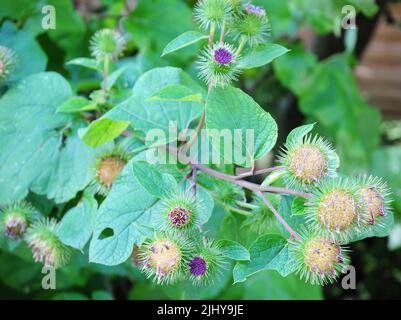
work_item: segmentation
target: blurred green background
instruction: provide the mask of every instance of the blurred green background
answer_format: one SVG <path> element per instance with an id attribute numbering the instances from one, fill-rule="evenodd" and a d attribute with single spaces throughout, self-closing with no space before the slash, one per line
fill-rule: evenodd
<path id="1" fill-rule="evenodd" d="M 342 159 L 341 171 L 350 175 L 367 171 L 383 177 L 393 189 L 396 225 L 389 238 L 368 239 L 352 244 L 352 263 L 357 271 L 357 290 L 343 290 L 340 282 L 324 288 L 306 285 L 294 275 L 284 278 L 274 271 L 261 272 L 242 284 L 232 285 L 231 279 L 212 288 L 181 291 L 174 289 L 161 290 L 146 279 L 128 262 L 115 268 L 89 264 L 85 255 L 75 255 L 69 265 L 57 272 L 57 290 L 44 291 L 41 287 L 41 266 L 32 263 L 28 249 L 13 250 L 0 241 L 0 298 L 45 299 L 139 299 L 176 298 L 225 299 L 378 299 L 401 297 L 401 93 L 401 5 L 395 1 L 353 0 L 253 0 L 254 4 L 263 5 L 267 10 L 272 27 L 272 41 L 290 48 L 291 52 L 268 66 L 243 74 L 238 85 L 274 116 L 279 125 L 279 146 L 291 129 L 306 122 L 317 121 L 317 131 L 334 143 Z M 196 69 L 194 63 L 199 47 L 194 46 L 160 59 L 160 54 L 167 43 L 182 32 L 196 29 L 192 17 L 192 7 L 195 1 L 170 0 L 0 0 L 0 44 L 9 46 L 18 53 L 25 75 L 45 70 L 57 71 L 70 80 L 74 89 L 82 94 L 98 88 L 100 75 L 91 71 L 66 66 L 65 62 L 77 57 L 89 56 L 88 41 L 95 31 L 105 27 L 120 29 L 129 41 L 128 50 L 120 63 L 135 63 L 135 68 L 130 71 L 128 79 L 131 86 L 143 72 L 155 67 L 169 65 L 181 67 L 196 78 Z M 46 30 L 41 28 L 42 8 L 48 3 L 56 8 L 56 30 Z M 352 5 L 356 11 L 356 28 L 346 30 L 340 26 L 345 14 L 341 11 L 345 5 Z M 43 211 L 51 210 L 39 195 L 30 194 L 36 204 L 43 203 Z"/>

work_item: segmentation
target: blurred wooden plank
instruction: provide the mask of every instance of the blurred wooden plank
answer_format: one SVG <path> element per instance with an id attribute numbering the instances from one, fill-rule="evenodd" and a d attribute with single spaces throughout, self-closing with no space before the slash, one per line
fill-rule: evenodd
<path id="1" fill-rule="evenodd" d="M 382 17 L 374 36 L 366 51 L 362 60 L 357 67 L 355 71 L 359 86 L 369 102 L 379 107 L 382 112 L 384 117 L 390 119 L 401 119 L 401 31 L 397 25 L 389 25 L 384 17 Z M 401 21 L 401 4 L 392 4 L 391 11 L 397 21 Z"/>

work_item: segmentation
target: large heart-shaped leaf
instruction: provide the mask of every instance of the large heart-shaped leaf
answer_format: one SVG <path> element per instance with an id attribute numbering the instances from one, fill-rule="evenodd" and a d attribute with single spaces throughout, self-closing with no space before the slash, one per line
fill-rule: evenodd
<path id="1" fill-rule="evenodd" d="M 274 147 L 277 139 L 277 125 L 271 115 L 265 111 L 248 95 L 239 89 L 229 87 L 225 88 L 214 88 L 207 101 L 206 108 L 207 112 L 206 123 L 207 129 L 216 129 L 209 132 L 212 139 L 212 143 L 216 150 L 219 150 L 226 163 L 233 163 L 244 166 L 249 166 L 256 160 L 261 158 Z"/>
<path id="2" fill-rule="evenodd" d="M 84 144 L 75 133 L 67 139 L 65 147 L 59 150 L 55 149 L 56 153 L 56 158 L 52 166 L 47 168 L 44 174 L 41 174 L 32 184 L 31 189 L 39 194 L 46 194 L 49 199 L 54 199 L 56 203 L 62 203 L 74 198 L 77 192 L 84 189 L 88 184 L 92 177 L 92 173 L 94 162 L 95 151 Z"/>
<path id="3" fill-rule="evenodd" d="M 60 223 L 60 227 L 58 231 L 58 236 L 62 242 L 74 248 L 82 250 L 92 234 L 93 228 L 93 222 L 97 213 L 97 202 L 93 194 L 86 192 L 83 196 L 82 200 L 74 207 L 65 213 Z"/>
<path id="4" fill-rule="evenodd" d="M 77 136 L 76 129 L 83 124 L 78 123 L 68 114 L 57 113 L 57 107 L 71 96 L 71 88 L 65 79 L 56 73 L 40 73 L 24 79 L 7 92 L 0 100 L 0 203 L 5 204 L 24 198 L 30 189 L 39 194 L 46 194 L 49 199 L 53 199 L 59 203 L 65 202 L 75 197 L 76 193 L 84 188 L 89 183 L 93 163 L 94 151 L 83 143 Z M 65 132 L 69 132 L 69 138 L 65 141 Z M 34 115 L 36 121 L 31 121 Z"/>
<path id="5" fill-rule="evenodd" d="M 41 73 L 27 78 L 18 83 L 3 96 L 0 101 L 0 203 L 9 203 L 24 198 L 32 184 L 38 180 L 49 180 L 52 173 L 49 169 L 54 167 L 58 160 L 61 144 L 62 133 L 60 129 L 64 127 L 70 119 L 67 115 L 56 114 L 56 109 L 60 104 L 71 96 L 71 89 L 67 82 L 60 76 L 54 73 Z M 34 115 L 36 121 L 31 121 Z"/>
<path id="6" fill-rule="evenodd" d="M 150 229 L 146 226 L 150 225 L 149 219 L 151 207 L 157 203 L 158 198 L 147 191 L 139 182 L 132 172 L 132 161 L 125 166 L 125 168 L 115 182 L 109 194 L 100 207 L 95 222 L 93 237 L 90 244 L 89 253 L 89 258 L 91 262 L 109 265 L 116 265 L 126 261 L 132 252 L 133 245 L 140 243 L 149 235 Z"/>
<path id="7" fill-rule="evenodd" d="M 134 162 L 132 165 L 133 173 L 136 178 L 141 185 L 151 194 L 159 198 L 166 196 L 174 192 L 177 188 L 177 183 L 173 176 L 169 174 L 159 172 L 156 166 L 149 164 L 146 162 L 141 161 L 139 162 Z"/>
<path id="8" fill-rule="evenodd" d="M 283 277 L 295 271 L 296 265 L 292 259 L 288 250 L 287 241 L 282 236 L 275 234 L 266 234 L 261 236 L 252 243 L 250 249 L 250 262 L 238 262 L 233 271 L 234 283 L 246 281 L 245 280 L 250 276 L 262 270 L 277 270 Z"/>

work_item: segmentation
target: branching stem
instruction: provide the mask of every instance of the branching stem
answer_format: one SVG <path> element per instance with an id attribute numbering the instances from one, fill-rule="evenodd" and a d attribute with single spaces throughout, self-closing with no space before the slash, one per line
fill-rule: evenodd
<path id="1" fill-rule="evenodd" d="M 280 222 L 286 229 L 290 234 L 292 239 L 300 240 L 301 239 L 299 235 L 293 230 L 285 220 L 277 211 L 274 207 L 266 197 L 261 191 L 257 191 L 259 192 L 256 192 L 262 199 L 269 208 Z"/>

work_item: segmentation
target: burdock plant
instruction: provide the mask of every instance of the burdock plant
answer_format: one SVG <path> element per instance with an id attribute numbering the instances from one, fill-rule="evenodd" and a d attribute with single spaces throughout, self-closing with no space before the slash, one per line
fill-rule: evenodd
<path id="1" fill-rule="evenodd" d="M 369 176 L 365 175 L 360 175 L 357 180 L 358 189 L 358 193 L 360 197 L 362 208 L 362 223 L 369 225 L 381 224 L 383 217 L 387 216 L 391 211 L 390 205 L 391 201 L 390 196 L 390 192 L 386 184 L 378 177 Z"/>
<path id="2" fill-rule="evenodd" d="M 111 29 L 103 29 L 96 32 L 92 37 L 90 41 L 90 50 L 93 57 L 95 57 L 98 63 L 103 63 L 103 95 L 105 100 L 107 96 L 107 88 L 108 78 L 109 72 L 110 62 L 120 57 L 125 49 L 126 45 L 126 41 L 124 37 L 118 31 Z"/>
<path id="3" fill-rule="evenodd" d="M 290 242 L 290 250 L 294 257 L 296 262 L 296 271 L 301 277 L 313 284 L 319 284 L 321 285 L 334 282 L 336 278 L 340 275 L 344 268 L 348 263 L 347 250 L 341 247 L 339 241 L 328 237 L 317 235 L 316 233 L 304 232 L 301 240 Z"/>
<path id="4" fill-rule="evenodd" d="M 270 35 L 270 26 L 266 12 L 264 8 L 253 5 L 250 3 L 248 3 L 243 6 L 243 12 L 235 17 L 235 18 L 232 22 L 233 33 L 236 38 L 240 41 L 240 49 L 247 43 L 252 46 L 260 44 L 266 42 L 266 41 Z"/>
<path id="5" fill-rule="evenodd" d="M 207 242 L 207 245 L 202 245 L 197 248 L 192 255 L 188 263 L 188 271 L 191 280 L 194 285 L 211 285 L 215 281 L 217 277 L 221 275 L 226 265 L 226 258 L 222 254 L 217 246 L 211 242 Z"/>
<path id="6" fill-rule="evenodd" d="M 198 62 L 200 72 L 199 73 L 200 78 L 204 80 L 207 83 L 213 86 L 225 86 L 237 79 L 240 71 L 237 65 L 238 61 L 238 56 L 232 45 L 225 43 L 217 43 L 212 47 L 206 48 L 200 55 Z"/>
<path id="7" fill-rule="evenodd" d="M 4 230 L 4 233 L 7 237 L 20 240 L 22 238 L 34 216 L 35 210 L 31 205 L 24 201 L 22 201 L 9 206 L 0 212 L 0 219 L 1 225 Z"/>
<path id="8" fill-rule="evenodd" d="M 202 27 L 206 29 L 210 29 L 215 30 L 216 26 L 221 27 L 231 16 L 232 10 L 233 8 L 229 0 L 199 0 L 195 7 L 195 19 L 200 25 Z"/>
<path id="9" fill-rule="evenodd" d="M 175 193 L 170 193 L 170 195 L 162 199 L 162 206 L 159 224 L 162 229 L 167 230 L 190 230 L 196 228 L 199 224 L 200 212 L 202 208 L 201 202 L 194 197 L 190 192 L 184 192 L 180 191 Z"/>
<path id="10" fill-rule="evenodd" d="M 32 251 L 35 262 L 42 262 L 45 266 L 58 268 L 66 264 L 70 255 L 70 251 L 68 247 L 60 241 L 58 234 L 59 225 L 55 219 L 43 218 L 29 227 L 25 235 L 25 239 Z"/>
<path id="11" fill-rule="evenodd" d="M 291 187 L 302 190 L 314 185 L 326 177 L 336 177 L 336 171 L 339 166 L 339 157 L 329 143 L 324 139 L 317 136 L 313 137 L 309 135 L 304 137 L 301 141 L 291 141 L 286 144 L 279 156 L 279 163 L 285 167 L 285 177 L 287 184 Z"/>
<path id="12" fill-rule="evenodd" d="M 350 179 L 338 178 L 336 179 L 329 179 L 322 182 L 316 188 L 312 190 L 312 197 L 306 202 L 306 217 L 311 226 L 316 232 L 346 239 L 353 231 L 357 231 L 361 227 L 362 213 L 362 209 L 357 187 L 356 183 Z"/>
<path id="13" fill-rule="evenodd" d="M 96 32 L 93 36 L 90 41 L 90 49 L 91 53 L 97 60 L 101 61 L 110 60 L 108 61 L 117 59 L 121 55 L 124 50 L 126 46 L 126 41 L 124 37 L 117 31 L 112 29 L 103 29 Z"/>
<path id="14" fill-rule="evenodd" d="M 93 173 L 92 184 L 94 191 L 100 194 L 107 195 L 117 177 L 124 168 L 128 161 L 130 157 L 128 152 L 124 148 L 117 146 L 115 146 L 110 149 L 104 151 L 99 154 L 94 161 L 93 169 Z"/>
<path id="15" fill-rule="evenodd" d="M 322 137 L 311 135 L 313 123 L 296 128 L 288 135 L 276 165 L 266 168 L 258 168 L 271 159 L 279 136 L 277 124 L 271 115 L 248 94 L 233 85 L 241 74 L 254 74 L 253 69 L 267 65 L 290 50 L 269 41 L 270 24 L 267 10 L 248 1 L 234 0 L 199 0 L 195 6 L 194 19 L 201 28 L 183 33 L 169 43 L 162 56 L 197 43 L 203 45 L 197 57 L 198 77 L 205 85 L 196 82 L 181 69 L 170 67 L 153 68 L 137 78 L 131 74 L 132 63 L 121 68 L 117 62 L 126 47 L 125 37 L 113 28 L 97 31 L 89 42 L 92 59 L 81 59 L 73 63 L 103 72 L 102 90 L 88 91 L 92 84 L 77 78 L 72 87 L 60 74 L 41 72 L 30 76 L 14 86 L 0 86 L 0 141 L 5 153 L 0 156 L 0 204 L 4 206 L 27 196 L 38 207 L 46 207 L 43 220 L 34 221 L 31 207 L 20 203 L 4 208 L 0 215 L 2 231 L 1 248 L 22 248 L 27 244 L 35 261 L 48 266 L 61 267 L 68 261 L 69 246 L 81 251 L 88 249 L 89 262 L 111 266 L 122 264 L 131 256 L 135 267 L 140 269 L 146 277 L 161 285 L 172 285 L 182 281 L 183 288 L 189 285 L 226 286 L 232 274 L 233 282 L 241 282 L 260 270 L 274 269 L 284 276 L 296 271 L 306 281 L 321 285 L 334 281 L 349 262 L 343 245 L 368 237 L 388 235 L 393 220 L 388 189 L 382 179 L 364 176 L 354 179 L 339 172 L 339 157 L 331 144 Z M 0 82 L 11 78 L 16 56 L 8 48 L 0 47 Z M 148 151 L 159 154 L 153 160 L 167 154 L 166 160 L 179 159 L 178 163 L 148 163 Z M 142 61 L 138 55 L 139 74 L 155 59 L 145 51 Z M 165 136 L 174 120 L 181 134 Z M 31 112 L 38 115 L 36 124 L 32 126 Z M 262 183 L 253 177 L 265 174 L 266 178 Z M 149 144 L 150 136 L 157 136 L 159 141 Z M 202 164 L 203 159 L 212 159 L 212 165 Z M 42 200 L 51 199 L 50 205 L 42 206 Z M 212 291 L 192 289 L 194 294 Z M 51 92 L 42 95 L 41 87 Z M 249 81 L 243 81 L 244 86 L 249 89 Z M 137 10 L 146 6 L 143 0 Z M 110 69 L 113 76 L 107 84 Z M 22 238 L 26 243 L 13 241 Z M 150 47 L 158 47 L 151 40 Z"/>
<path id="16" fill-rule="evenodd" d="M 139 264 L 148 278 L 154 278 L 157 283 L 162 284 L 173 284 L 183 279 L 188 262 L 190 253 L 193 248 L 193 243 L 185 237 L 177 233 L 169 233 L 157 234 L 153 240 L 149 240 L 140 247 L 138 255 Z"/>

